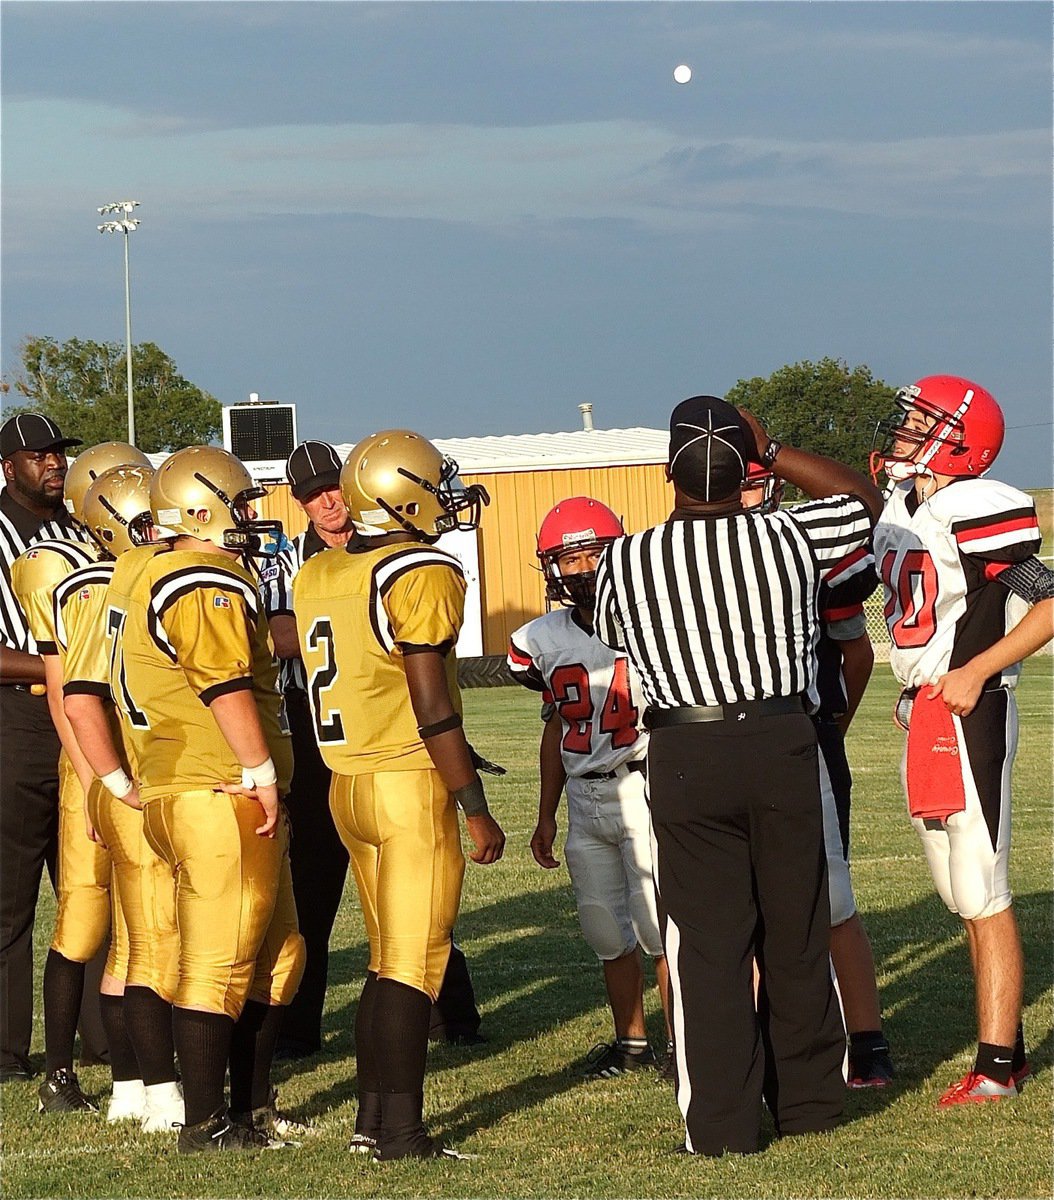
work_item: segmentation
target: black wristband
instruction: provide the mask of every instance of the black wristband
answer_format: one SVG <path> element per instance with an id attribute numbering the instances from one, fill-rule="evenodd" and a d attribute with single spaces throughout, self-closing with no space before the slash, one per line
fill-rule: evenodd
<path id="1" fill-rule="evenodd" d="M 455 801 L 467 817 L 472 817 L 489 814 L 487 802 L 482 781 L 478 775 L 472 782 L 457 790 L 453 794 Z"/>
<path id="2" fill-rule="evenodd" d="M 418 727 L 418 734 L 424 740 L 463 726 L 463 720 L 461 715 L 454 713 L 447 717 L 428 725 Z"/>
<path id="3" fill-rule="evenodd" d="M 761 457 L 761 465 L 768 469 L 772 469 L 774 462 L 782 447 L 782 443 L 774 439 L 770 439 L 766 448 Z"/>

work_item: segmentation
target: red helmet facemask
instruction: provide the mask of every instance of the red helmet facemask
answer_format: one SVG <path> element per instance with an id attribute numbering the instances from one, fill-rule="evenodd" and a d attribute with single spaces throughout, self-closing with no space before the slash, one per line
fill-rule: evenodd
<path id="1" fill-rule="evenodd" d="M 898 482 L 920 475 L 939 474 L 956 477 L 980 477 L 991 467 L 1001 448 L 1005 427 L 1002 411 L 992 395 L 979 385 L 960 377 L 941 375 L 922 378 L 910 387 L 900 389 L 896 395 L 898 410 L 877 426 L 870 461 L 871 476 L 877 482 L 878 472 L 884 472 L 889 479 Z M 926 429 L 911 429 L 905 423 L 913 411 L 928 419 Z"/>
<path id="2" fill-rule="evenodd" d="M 546 600 L 591 610 L 595 601 L 596 572 L 592 571 L 562 576 L 557 558 L 566 552 L 606 546 L 624 534 L 622 522 L 608 507 L 588 497 L 576 497 L 561 502 L 552 508 L 542 522 L 537 539 L 537 553 L 546 582 Z"/>
<path id="3" fill-rule="evenodd" d="M 776 477 L 772 471 L 757 463 L 749 463 L 746 477 L 741 487 L 741 495 L 763 488 L 760 499 L 745 507 L 747 511 L 763 513 L 774 512 L 779 508 L 783 497 L 784 481 Z"/>

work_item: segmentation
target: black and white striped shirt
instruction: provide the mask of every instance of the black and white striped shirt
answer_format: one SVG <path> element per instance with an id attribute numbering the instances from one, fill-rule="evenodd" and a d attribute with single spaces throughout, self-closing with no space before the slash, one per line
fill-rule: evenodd
<path id="1" fill-rule="evenodd" d="M 88 542 L 87 536 L 62 509 L 54 519 L 42 520 L 18 503 L 5 487 L 0 493 L 0 640 L 4 645 L 23 652 L 36 653 L 37 648 L 28 628 L 25 616 L 11 588 L 11 567 L 15 560 L 31 545 L 44 540 Z"/>
<path id="2" fill-rule="evenodd" d="M 309 525 L 306 531 L 298 535 L 270 562 L 259 570 L 259 588 L 267 619 L 282 615 L 293 615 L 292 596 L 292 581 L 305 561 L 327 547 L 313 525 Z M 279 685 L 283 693 L 292 689 L 307 690 L 307 681 L 302 658 L 278 659 L 280 668 Z"/>
<path id="3" fill-rule="evenodd" d="M 804 695 L 815 705 L 815 651 L 819 629 L 817 597 L 824 573 L 870 540 L 872 518 L 860 498 L 845 495 L 813 501 L 769 514 L 747 512 L 721 517 L 671 520 L 652 529 L 616 540 L 601 559 L 597 574 L 596 633 L 610 647 L 625 650 L 640 675 L 645 697 L 652 707 L 710 706 L 747 700 Z"/>

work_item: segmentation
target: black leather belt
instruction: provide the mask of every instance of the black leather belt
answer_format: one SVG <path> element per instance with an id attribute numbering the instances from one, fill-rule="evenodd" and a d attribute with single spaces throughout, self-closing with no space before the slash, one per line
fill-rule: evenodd
<path id="1" fill-rule="evenodd" d="M 609 780 L 617 777 L 618 770 L 606 772 L 599 772 L 595 771 L 583 773 L 579 778 L 592 781 L 599 780 Z M 631 771 L 637 773 L 646 774 L 646 759 L 641 759 L 628 762 L 624 764 L 627 771 Z"/>
<path id="2" fill-rule="evenodd" d="M 745 719 L 749 715 L 782 715 L 806 712 L 801 696 L 793 696 L 744 701 L 714 706 L 689 706 L 673 708 L 646 708 L 642 722 L 648 730 L 666 727 L 698 723 Z"/>

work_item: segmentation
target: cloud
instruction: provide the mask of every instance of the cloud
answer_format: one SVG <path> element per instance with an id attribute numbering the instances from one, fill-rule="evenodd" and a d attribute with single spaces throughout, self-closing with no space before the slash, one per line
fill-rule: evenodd
<path id="1" fill-rule="evenodd" d="M 785 215 L 833 212 L 894 219 L 958 219 L 1008 225 L 1048 218 L 1051 146 L 1047 129 L 888 139 L 689 137 L 654 122 L 614 120 L 507 128 L 466 124 L 367 124 L 281 125 L 249 130 L 201 129 L 189 122 L 139 123 L 135 135 L 119 111 L 105 106 L 14 101 L 5 106 L 5 197 L 11 234 L 20 221 L 67 220 L 70 205 L 90 214 L 115 188 L 144 200 L 144 225 L 189 208 L 201 222 L 284 214 L 309 217 L 332 213 L 442 221 L 509 232 L 536 229 L 546 221 L 566 232 L 576 222 L 625 221 L 656 233 L 712 229 Z"/>

